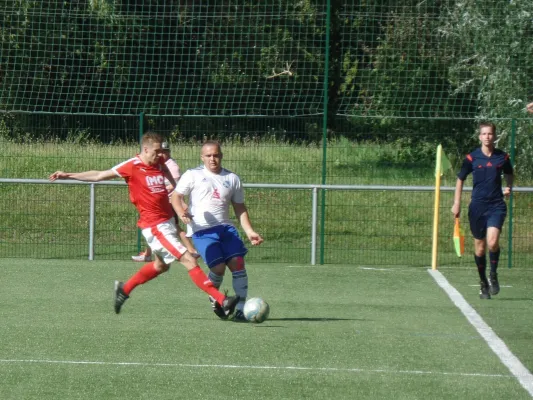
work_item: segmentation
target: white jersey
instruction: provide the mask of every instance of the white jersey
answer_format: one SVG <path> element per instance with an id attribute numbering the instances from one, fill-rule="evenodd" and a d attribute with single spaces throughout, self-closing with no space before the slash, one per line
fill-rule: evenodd
<path id="1" fill-rule="evenodd" d="M 177 184 L 176 191 L 185 196 L 189 196 L 189 213 L 193 215 L 192 222 L 187 225 L 187 235 L 189 236 L 198 231 L 224 224 L 234 225 L 230 220 L 229 213 L 232 202 L 237 203 L 244 203 L 244 192 L 239 177 L 234 173 L 223 168 L 219 174 L 215 174 L 211 172 L 203 166 L 188 170 L 183 174 Z"/>

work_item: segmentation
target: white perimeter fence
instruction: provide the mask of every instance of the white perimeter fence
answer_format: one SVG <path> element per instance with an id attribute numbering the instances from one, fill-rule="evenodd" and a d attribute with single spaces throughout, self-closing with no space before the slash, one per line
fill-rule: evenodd
<path id="1" fill-rule="evenodd" d="M 343 190 L 366 191 L 398 191 L 429 192 L 435 191 L 435 186 L 401 186 L 379 185 L 326 185 L 304 184 L 262 184 L 242 184 L 246 188 L 259 188 L 282 189 L 309 190 L 312 199 L 310 212 L 312 217 L 311 232 L 311 252 L 310 257 L 311 265 L 316 265 L 317 245 L 317 232 L 319 209 L 318 195 L 320 190 Z M 95 189 L 96 185 L 127 185 L 124 181 L 83 182 L 72 180 L 64 180 L 52 182 L 44 179 L 6 179 L 0 178 L 0 183 L 15 184 L 53 184 L 76 185 L 90 185 L 90 200 L 88 242 L 88 248 L 89 260 L 94 260 L 95 211 Z M 513 188 L 514 192 L 528 192 L 533 193 L 533 187 Z M 446 187 L 442 186 L 440 191 L 445 192 L 455 191 L 455 187 Z M 471 191 L 472 187 L 465 187 L 463 191 Z"/>

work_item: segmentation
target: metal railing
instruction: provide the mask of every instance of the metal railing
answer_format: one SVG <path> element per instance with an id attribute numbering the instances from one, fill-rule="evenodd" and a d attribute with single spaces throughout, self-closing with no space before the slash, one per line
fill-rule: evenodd
<path id="1" fill-rule="evenodd" d="M 310 241 L 311 245 L 310 256 L 310 261 L 311 265 L 316 265 L 317 261 L 318 233 L 318 221 L 319 209 L 318 194 L 320 190 L 344 190 L 367 191 L 417 191 L 430 192 L 436 189 L 432 186 L 398 186 L 376 185 L 332 185 L 310 184 L 244 184 L 244 188 L 256 188 L 306 190 L 311 191 L 312 202 L 311 209 L 311 236 Z M 94 252 L 96 195 L 95 191 L 96 185 L 103 185 L 126 186 L 125 181 L 84 182 L 73 180 L 64 180 L 52 182 L 45 179 L 10 179 L 0 178 L 0 183 L 11 184 L 38 184 L 89 185 L 90 189 L 88 247 L 88 260 L 94 260 Z M 521 192 L 533 192 L 533 188 L 516 188 L 515 190 Z M 441 191 L 453 191 L 454 187 L 441 187 Z M 465 187 L 464 191 L 471 191 L 471 187 Z"/>

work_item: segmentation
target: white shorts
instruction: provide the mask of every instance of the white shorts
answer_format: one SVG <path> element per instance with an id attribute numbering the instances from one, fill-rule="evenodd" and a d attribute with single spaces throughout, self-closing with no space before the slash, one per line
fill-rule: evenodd
<path id="1" fill-rule="evenodd" d="M 167 264 L 171 264 L 174 260 L 179 260 L 183 254 L 187 251 L 187 248 L 179 241 L 174 217 L 155 226 L 143 229 L 142 233 L 146 240 L 148 245 L 151 249 L 153 254 L 157 255 L 161 259 Z"/>

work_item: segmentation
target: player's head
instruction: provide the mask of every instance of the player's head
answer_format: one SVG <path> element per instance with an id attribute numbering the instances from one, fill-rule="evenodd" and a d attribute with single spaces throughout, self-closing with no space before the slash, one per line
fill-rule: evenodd
<path id="1" fill-rule="evenodd" d="M 144 163 L 151 165 L 159 163 L 159 159 L 164 157 L 162 146 L 164 140 L 163 136 L 155 132 L 149 131 L 143 135 L 141 143 L 141 147 L 142 147 L 140 156 Z"/>
<path id="2" fill-rule="evenodd" d="M 201 150 L 201 159 L 206 169 L 214 173 L 219 173 L 222 168 L 221 163 L 223 155 L 221 149 L 220 143 L 216 141 L 209 140 L 204 143 Z"/>
<path id="3" fill-rule="evenodd" d="M 165 140 L 161 144 L 161 148 L 163 157 L 162 157 L 164 162 L 165 162 L 170 159 L 171 155 L 171 151 L 170 147 L 169 142 Z"/>
<path id="4" fill-rule="evenodd" d="M 489 147 L 494 145 L 496 138 L 496 127 L 494 123 L 488 122 L 481 122 L 479 125 L 479 139 L 483 146 Z"/>

